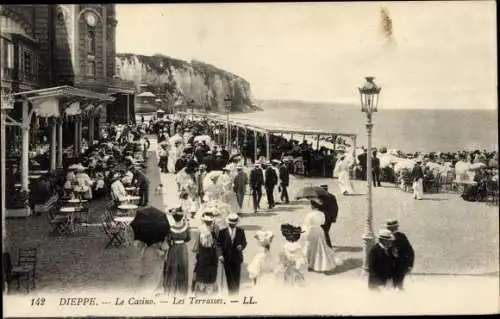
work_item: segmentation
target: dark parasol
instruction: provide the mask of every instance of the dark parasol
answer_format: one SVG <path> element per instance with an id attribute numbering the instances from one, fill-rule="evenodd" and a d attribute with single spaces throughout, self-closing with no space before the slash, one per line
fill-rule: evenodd
<path id="1" fill-rule="evenodd" d="M 165 237 L 169 235 L 170 231 L 170 226 L 165 212 L 152 206 L 148 206 L 138 210 L 134 219 L 131 224 L 134 234 L 135 239 L 144 242 L 147 246 L 164 241 Z"/>

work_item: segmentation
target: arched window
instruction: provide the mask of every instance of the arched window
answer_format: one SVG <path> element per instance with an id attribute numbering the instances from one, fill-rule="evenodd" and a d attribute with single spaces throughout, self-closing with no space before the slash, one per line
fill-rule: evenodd
<path id="1" fill-rule="evenodd" d="M 87 54 L 96 56 L 95 55 L 96 45 L 96 36 L 95 31 L 94 29 L 89 27 L 87 31 L 86 40 L 86 46 Z"/>

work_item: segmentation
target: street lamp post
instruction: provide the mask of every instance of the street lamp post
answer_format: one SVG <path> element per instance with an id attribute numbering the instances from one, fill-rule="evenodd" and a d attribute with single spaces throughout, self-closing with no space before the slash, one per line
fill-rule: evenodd
<path id="1" fill-rule="evenodd" d="M 373 218 L 372 191 L 372 131 L 373 127 L 372 118 L 372 114 L 377 111 L 377 109 L 381 88 L 374 83 L 374 77 L 365 77 L 366 81 L 363 87 L 359 88 L 359 91 L 361 99 L 361 111 L 367 114 L 367 121 L 366 125 L 368 142 L 367 153 L 367 172 L 368 202 L 368 206 L 363 237 L 363 251 L 364 255 L 363 262 L 363 270 L 366 274 L 368 270 L 368 258 L 370 250 L 374 243 Z"/>
<path id="2" fill-rule="evenodd" d="M 231 99 L 230 95 L 227 95 L 224 100 L 225 104 L 226 120 L 226 146 L 228 151 L 231 152 L 231 141 L 229 125 L 229 114 L 232 103 L 232 99 Z"/>
<path id="3" fill-rule="evenodd" d="M 192 99 L 191 98 L 188 102 L 189 107 L 190 105 L 191 111 L 191 121 L 195 120 L 194 119 L 194 100 Z"/>

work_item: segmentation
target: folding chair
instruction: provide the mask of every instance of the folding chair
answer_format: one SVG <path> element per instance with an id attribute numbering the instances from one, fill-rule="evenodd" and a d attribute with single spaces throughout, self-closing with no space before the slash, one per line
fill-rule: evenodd
<path id="1" fill-rule="evenodd" d="M 109 223 L 103 218 L 101 225 L 101 228 L 109 240 L 105 247 L 106 248 L 113 246 L 117 247 L 121 246 L 124 242 L 125 241 L 122 235 L 122 229 L 116 225 L 111 224 Z"/>
<path id="2" fill-rule="evenodd" d="M 17 279 L 17 285 L 19 290 L 21 286 L 21 281 L 24 277 L 28 280 L 27 291 L 29 294 L 30 290 L 30 280 L 34 290 L 35 286 L 36 263 L 37 253 L 37 248 L 36 247 L 32 248 L 19 248 L 18 253 L 18 264 L 12 268 L 11 273 L 12 278 Z"/>
<path id="3" fill-rule="evenodd" d="M 51 234 L 64 235 L 67 231 L 67 217 L 62 215 L 56 215 L 54 209 L 50 209 L 47 215 L 47 217 L 48 221 L 51 228 Z"/>
<path id="4" fill-rule="evenodd" d="M 90 212 L 88 207 L 84 207 L 76 213 L 75 220 L 76 223 L 79 227 L 79 229 L 85 229 L 85 232 L 88 232 L 88 226 L 89 222 Z"/>

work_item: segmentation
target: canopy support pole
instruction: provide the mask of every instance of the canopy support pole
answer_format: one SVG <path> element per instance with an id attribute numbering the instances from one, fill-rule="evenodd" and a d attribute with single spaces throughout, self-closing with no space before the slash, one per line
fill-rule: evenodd
<path id="1" fill-rule="evenodd" d="M 30 126 L 29 103 L 26 99 L 22 104 L 22 139 L 21 162 L 21 181 L 23 190 L 29 191 L 29 144 Z"/>
<path id="2" fill-rule="evenodd" d="M 61 117 L 58 122 L 58 164 L 58 168 L 62 168 L 63 166 L 63 121 Z"/>
<path id="3" fill-rule="evenodd" d="M 240 127 L 236 126 L 236 146 L 238 149 L 239 145 L 239 128 Z"/>
<path id="4" fill-rule="evenodd" d="M 79 153 L 78 142 L 79 144 L 78 137 L 78 120 L 76 116 L 74 116 L 74 122 L 73 120 L 74 126 L 74 152 L 73 157 L 76 157 Z"/>
<path id="5" fill-rule="evenodd" d="M 336 146 L 336 136 L 334 135 L 332 135 L 332 140 L 333 148 L 332 146 L 333 151 L 333 155 L 335 156 Z"/>
<path id="6" fill-rule="evenodd" d="M 91 113 L 89 117 L 88 132 L 89 145 L 90 147 L 93 143 L 94 137 L 94 115 L 92 114 Z"/>
<path id="7" fill-rule="evenodd" d="M 1 189 L 1 202 L 2 224 L 2 242 L 5 246 L 6 230 L 6 224 L 5 220 L 6 214 L 6 208 L 5 204 L 6 198 L 5 196 L 6 192 L 6 136 L 6 111 L 3 109 L 1 109 L 1 114 L 0 119 L 1 123 L 0 128 L 0 138 L 1 136 L 0 145 L 0 153 L 1 173 L 1 180 L 0 182 L 2 186 Z"/>
<path id="8" fill-rule="evenodd" d="M 356 149 L 357 145 L 356 144 L 357 137 L 356 136 L 352 136 L 353 146 L 352 154 L 354 163 L 356 163 L 357 160 L 356 155 Z M 355 172 L 356 171 L 352 170 L 352 174 L 351 179 L 355 179 Z"/>
<path id="9" fill-rule="evenodd" d="M 266 155 L 267 161 L 270 161 L 271 160 L 270 149 L 270 134 L 268 131 L 266 134 Z"/>
<path id="10" fill-rule="evenodd" d="M 130 123 L 130 94 L 126 94 L 126 102 L 127 100 L 126 105 L 126 109 L 127 115 L 126 113 L 127 125 L 131 124 Z"/>
<path id="11" fill-rule="evenodd" d="M 258 137 L 257 135 L 257 131 L 254 130 L 253 132 L 254 134 L 254 163 L 256 163 L 258 158 L 257 149 L 257 141 Z"/>
<path id="12" fill-rule="evenodd" d="M 293 141 L 293 131 L 290 136 L 290 141 Z"/>
<path id="13" fill-rule="evenodd" d="M 52 171 L 56 169 L 57 165 L 56 166 L 57 154 L 57 123 L 55 118 L 51 118 L 50 120 L 51 134 L 50 156 L 50 170 Z"/>
<path id="14" fill-rule="evenodd" d="M 317 137 L 316 150 L 320 150 L 319 149 L 320 135 L 317 135 Z"/>

